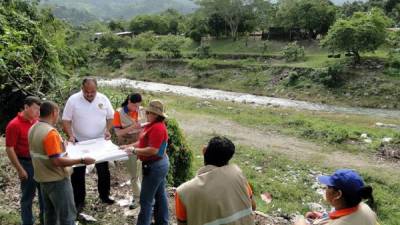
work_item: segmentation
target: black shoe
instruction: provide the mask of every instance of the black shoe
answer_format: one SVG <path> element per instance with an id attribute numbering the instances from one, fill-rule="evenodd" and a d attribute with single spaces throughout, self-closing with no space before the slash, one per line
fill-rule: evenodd
<path id="1" fill-rule="evenodd" d="M 82 211 L 83 213 L 84 205 L 85 204 L 77 204 L 76 206 L 77 214 L 81 213 Z"/>
<path id="2" fill-rule="evenodd" d="M 131 210 L 137 208 L 138 206 L 138 204 L 134 201 L 136 200 L 132 200 L 132 201 L 129 206 L 129 210 L 130 208 Z"/>
<path id="3" fill-rule="evenodd" d="M 115 200 L 109 197 L 105 198 L 101 198 L 101 200 L 103 203 L 110 204 L 110 205 L 115 203 Z"/>

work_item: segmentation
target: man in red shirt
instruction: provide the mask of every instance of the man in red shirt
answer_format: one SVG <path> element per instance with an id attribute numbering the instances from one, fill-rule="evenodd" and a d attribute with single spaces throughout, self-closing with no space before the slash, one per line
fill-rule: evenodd
<path id="1" fill-rule="evenodd" d="M 21 206 L 21 217 L 23 225 L 34 224 L 34 218 L 32 212 L 32 203 L 36 190 L 38 188 L 40 209 L 40 220 L 43 225 L 43 204 L 38 185 L 33 179 L 34 171 L 29 151 L 28 136 L 28 132 L 32 125 L 36 123 L 39 117 L 41 100 L 37 97 L 29 96 L 24 100 L 23 110 L 13 119 L 9 122 L 6 128 L 6 152 L 12 164 L 16 169 L 20 180 L 21 194 L 20 204 Z"/>

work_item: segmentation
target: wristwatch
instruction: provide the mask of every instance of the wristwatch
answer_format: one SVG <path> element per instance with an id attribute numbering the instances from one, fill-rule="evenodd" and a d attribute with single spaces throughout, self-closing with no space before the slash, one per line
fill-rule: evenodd
<path id="1" fill-rule="evenodd" d="M 134 155 L 138 154 L 136 152 L 136 150 L 133 146 L 132 148 L 132 154 L 136 154 Z"/>

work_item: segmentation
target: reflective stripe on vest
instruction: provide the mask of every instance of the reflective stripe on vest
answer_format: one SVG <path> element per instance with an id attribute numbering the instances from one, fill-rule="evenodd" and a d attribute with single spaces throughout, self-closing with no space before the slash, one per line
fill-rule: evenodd
<path id="1" fill-rule="evenodd" d="M 227 224 L 238 220 L 246 216 L 251 215 L 253 209 L 249 208 L 241 211 L 237 212 L 230 216 L 223 218 L 214 220 L 214 221 L 203 224 L 205 225 L 218 225 Z"/>
<path id="2" fill-rule="evenodd" d="M 46 160 L 51 159 L 46 155 L 43 154 L 32 152 L 30 154 L 32 158 L 36 158 Z M 64 152 L 60 154 L 60 157 L 63 157 L 67 155 L 67 152 Z"/>
<path id="3" fill-rule="evenodd" d="M 34 152 L 30 152 L 31 157 L 34 158 L 42 159 L 47 160 L 50 158 L 46 155 Z"/>

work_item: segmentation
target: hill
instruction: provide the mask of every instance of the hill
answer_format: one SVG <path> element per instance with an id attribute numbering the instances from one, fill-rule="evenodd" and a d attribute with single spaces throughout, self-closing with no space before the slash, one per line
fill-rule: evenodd
<path id="1" fill-rule="evenodd" d="M 40 4 L 52 7 L 64 7 L 72 9 L 79 10 L 85 12 L 89 15 L 96 15 L 96 17 L 102 20 L 115 19 L 129 19 L 135 15 L 144 14 L 149 14 L 156 13 L 164 11 L 169 8 L 175 9 L 182 13 L 188 13 L 194 11 L 197 7 L 193 1 L 187 0 L 116 0 L 112 1 L 104 0 L 41 0 Z"/>

